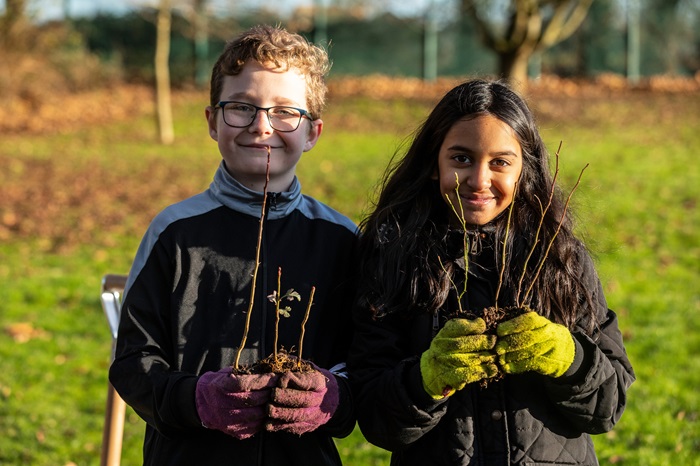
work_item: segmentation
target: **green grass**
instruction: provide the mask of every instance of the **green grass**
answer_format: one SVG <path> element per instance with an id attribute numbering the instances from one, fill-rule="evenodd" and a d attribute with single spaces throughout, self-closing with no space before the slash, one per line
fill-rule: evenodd
<path id="1" fill-rule="evenodd" d="M 111 337 L 98 300 L 101 276 L 108 272 L 125 273 L 147 223 L 162 207 L 205 189 L 219 161 L 216 146 L 207 136 L 202 115 L 202 102 L 185 102 L 176 109 L 177 144 L 165 148 L 154 141 L 152 117 L 53 135 L 4 135 L 0 153 L 0 235 L 0 465 L 97 465 L 99 461 Z M 609 99 L 559 99 L 562 108 L 576 106 L 578 110 L 540 115 L 543 136 L 552 152 L 563 141 L 560 169 L 564 187 L 571 187 L 584 164 L 591 163 L 574 198 L 579 228 L 595 253 L 610 307 L 618 312 L 627 347 L 639 380 L 630 389 L 627 411 L 614 431 L 594 438 L 602 464 L 655 465 L 700 465 L 700 246 L 699 221 L 700 177 L 696 153 L 700 148 L 700 97 L 696 95 L 628 95 Z M 430 103 L 384 102 L 356 99 L 329 105 L 324 133 L 316 149 L 304 155 L 298 170 L 305 192 L 360 220 L 383 169 L 401 140 L 430 109 Z M 347 465 L 388 465 L 388 453 L 368 445 L 358 431 L 337 443 Z M 143 422 L 128 409 L 122 464 L 140 464 Z M 23 327 L 27 341 L 12 338 Z"/>

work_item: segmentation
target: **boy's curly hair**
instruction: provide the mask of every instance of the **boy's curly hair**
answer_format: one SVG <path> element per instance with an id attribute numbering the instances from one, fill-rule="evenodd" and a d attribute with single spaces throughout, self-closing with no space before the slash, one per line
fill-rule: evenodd
<path id="1" fill-rule="evenodd" d="M 271 63 L 284 70 L 296 69 L 305 77 L 307 85 L 307 100 L 308 110 L 314 120 L 320 118 L 325 105 L 327 89 L 325 78 L 332 66 L 327 53 L 324 49 L 310 43 L 298 34 L 289 32 L 283 28 L 266 25 L 259 25 L 249 29 L 227 44 L 213 67 L 210 92 L 210 105 L 215 106 L 220 99 L 224 77 L 238 75 L 247 61 L 253 60 L 263 64 Z"/>

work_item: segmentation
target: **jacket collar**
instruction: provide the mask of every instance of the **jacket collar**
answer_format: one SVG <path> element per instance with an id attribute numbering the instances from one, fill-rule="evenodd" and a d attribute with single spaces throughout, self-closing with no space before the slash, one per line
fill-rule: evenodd
<path id="1" fill-rule="evenodd" d="M 212 196 L 219 202 L 232 210 L 260 218 L 263 199 L 263 193 L 248 189 L 232 177 L 227 171 L 222 160 L 217 170 L 209 189 Z M 292 212 L 302 200 L 301 186 L 296 175 L 289 190 L 281 193 L 268 193 L 268 201 L 269 209 L 265 216 L 271 220 L 282 218 Z"/>

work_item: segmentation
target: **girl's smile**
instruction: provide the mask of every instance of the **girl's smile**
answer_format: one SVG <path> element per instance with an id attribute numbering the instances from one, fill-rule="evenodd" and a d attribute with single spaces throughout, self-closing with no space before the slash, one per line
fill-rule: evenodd
<path id="1" fill-rule="evenodd" d="M 447 134 L 438 154 L 438 170 L 434 178 L 438 180 L 441 194 L 446 203 L 448 197 L 457 210 L 461 202 L 465 224 L 470 225 L 483 225 L 493 220 L 510 205 L 513 199 L 516 184 L 522 170 L 522 151 L 513 131 L 507 124 L 491 115 L 483 115 L 476 118 L 461 120 L 454 124 Z M 457 183 L 459 183 L 459 201 L 456 194 Z"/>

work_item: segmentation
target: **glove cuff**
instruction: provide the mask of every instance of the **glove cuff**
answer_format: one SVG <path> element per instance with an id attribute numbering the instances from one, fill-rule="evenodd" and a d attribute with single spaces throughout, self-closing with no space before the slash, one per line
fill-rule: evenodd
<path id="1" fill-rule="evenodd" d="M 172 391 L 172 399 L 177 405 L 177 415 L 182 421 L 186 425 L 190 427 L 201 427 L 201 420 L 198 413 L 196 403 L 196 387 L 198 379 L 195 375 L 188 377 L 184 377 L 175 384 Z"/>

